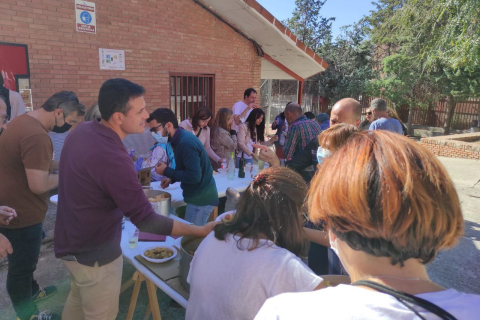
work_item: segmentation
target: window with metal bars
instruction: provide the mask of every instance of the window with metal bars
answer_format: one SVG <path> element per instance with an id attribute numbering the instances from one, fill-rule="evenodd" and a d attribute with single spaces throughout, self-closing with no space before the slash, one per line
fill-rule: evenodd
<path id="1" fill-rule="evenodd" d="M 215 114 L 215 105 L 214 101 L 215 91 L 215 76 L 207 74 L 186 74 L 170 73 L 171 109 L 177 116 L 180 121 L 191 118 L 196 109 L 203 106 L 209 107 L 212 111 L 212 114 Z"/>

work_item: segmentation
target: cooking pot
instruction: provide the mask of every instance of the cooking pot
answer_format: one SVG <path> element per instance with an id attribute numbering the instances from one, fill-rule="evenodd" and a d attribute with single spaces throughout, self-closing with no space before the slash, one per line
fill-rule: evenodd
<path id="1" fill-rule="evenodd" d="M 187 280 L 188 274 L 190 269 L 190 265 L 193 258 L 194 253 L 197 249 L 204 238 L 185 236 L 182 238 L 180 252 L 181 250 L 180 266 L 179 275 L 181 284 L 186 290 L 190 291 L 190 286 Z"/>
<path id="2" fill-rule="evenodd" d="M 151 203 L 156 213 L 167 217 L 170 215 L 171 203 L 171 197 L 172 197 L 170 193 L 164 191 L 149 189 L 144 189 L 144 192 L 148 199 L 149 198 L 153 198 L 159 195 L 165 195 L 166 199 L 163 200 L 158 202 Z"/>

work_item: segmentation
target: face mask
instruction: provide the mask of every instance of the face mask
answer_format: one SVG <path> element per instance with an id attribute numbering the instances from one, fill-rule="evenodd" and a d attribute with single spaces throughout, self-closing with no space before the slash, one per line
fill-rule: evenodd
<path id="1" fill-rule="evenodd" d="M 55 116 L 55 124 L 52 130 L 52 132 L 57 133 L 63 133 L 68 131 L 73 126 L 69 124 L 65 121 L 65 115 L 64 117 L 64 125 L 60 127 L 57 126 L 57 119 Z"/>
<path id="2" fill-rule="evenodd" d="M 68 131 L 73 126 L 65 122 L 65 124 L 61 127 L 59 127 L 55 125 L 52 130 L 52 132 L 59 133 L 63 133 Z"/>
<path id="3" fill-rule="evenodd" d="M 337 246 L 338 242 L 338 238 L 337 236 L 333 242 L 331 241 L 331 237 L 329 234 L 330 247 L 335 253 L 339 258 L 338 244 Z"/>
<path id="4" fill-rule="evenodd" d="M 163 137 L 161 133 L 156 132 L 152 132 L 152 135 L 155 140 L 159 143 L 162 144 L 166 144 L 168 141 L 168 136 Z"/>
<path id="5" fill-rule="evenodd" d="M 319 146 L 317 150 L 317 158 L 318 164 L 321 164 L 324 160 L 326 158 L 330 156 L 330 151 Z"/>

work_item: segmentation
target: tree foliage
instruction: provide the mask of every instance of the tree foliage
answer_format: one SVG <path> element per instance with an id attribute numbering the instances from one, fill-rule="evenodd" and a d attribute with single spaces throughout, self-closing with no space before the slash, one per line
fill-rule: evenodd
<path id="1" fill-rule="evenodd" d="M 329 65 L 326 71 L 307 80 L 305 84 L 305 92 L 329 98 L 333 102 L 346 97 L 357 97 L 364 93 L 368 80 L 373 78 L 374 71 L 372 67 L 373 49 L 373 44 L 366 39 L 366 23 L 362 21 L 352 26 L 346 26 L 342 28 L 342 33 L 336 39 L 332 38 L 331 25 L 335 18 L 328 18 L 321 16 L 320 11 L 326 1 L 312 0 L 296 0 L 296 8 L 292 17 L 287 20 L 287 26 L 297 37 L 325 60 Z"/>
<path id="2" fill-rule="evenodd" d="M 296 6 L 291 19 L 287 19 L 287 26 L 295 35 L 302 42 L 316 52 L 321 45 L 331 37 L 332 22 L 336 19 L 333 17 L 327 18 L 320 16 L 320 11 L 322 7 L 326 2 L 326 0 L 323 1 L 319 0 L 295 0 Z"/>
<path id="3" fill-rule="evenodd" d="M 381 0 L 376 5 L 376 9 L 367 19 L 370 25 L 370 32 L 371 38 L 377 45 L 378 60 L 384 60 L 376 85 L 384 85 L 384 96 L 393 99 L 397 99 L 399 94 L 407 98 L 406 102 L 412 106 L 421 105 L 421 101 L 431 100 L 441 95 L 448 99 L 448 111 L 444 127 L 445 135 L 449 133 L 450 125 L 456 105 L 456 101 L 476 95 L 480 93 L 480 87 L 477 79 L 480 72 L 480 26 L 479 22 L 480 8 L 480 0 Z M 388 70 L 392 59 L 398 62 L 399 57 L 403 57 L 403 62 L 411 62 L 396 71 Z M 412 85 L 405 87 L 401 86 L 390 86 L 393 78 Z M 400 94 L 405 88 L 410 88 L 412 92 Z M 423 89 L 419 91 L 417 86 L 412 84 L 419 84 Z"/>
<path id="4" fill-rule="evenodd" d="M 370 20 L 372 24 L 372 39 L 378 44 L 393 43 L 400 46 L 414 57 L 423 61 L 423 68 L 430 70 L 435 69 L 439 64 L 455 70 L 461 68 L 472 70 L 480 65 L 480 1 L 476 0 L 382 0 L 377 3 L 377 10 L 371 15 Z"/>

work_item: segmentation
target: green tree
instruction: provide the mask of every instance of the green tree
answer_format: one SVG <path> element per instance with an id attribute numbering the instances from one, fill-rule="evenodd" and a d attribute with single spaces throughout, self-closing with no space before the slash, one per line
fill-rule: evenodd
<path id="1" fill-rule="evenodd" d="M 330 64 L 326 71 L 316 76 L 318 83 L 318 90 L 319 94 L 330 99 L 333 103 L 343 98 L 350 97 L 356 98 L 365 93 L 368 82 L 375 77 L 376 72 L 373 67 L 373 46 L 371 42 L 366 39 L 365 28 L 363 21 L 351 26 L 346 26 L 342 28 L 342 33 L 332 42 L 329 38 L 319 49 L 319 54 Z"/>
<path id="2" fill-rule="evenodd" d="M 407 125 L 409 135 L 413 135 L 412 118 L 413 110 L 415 106 L 427 106 L 433 100 L 439 98 L 431 92 L 438 92 L 431 76 L 420 72 L 421 66 L 418 62 L 413 59 L 402 54 L 394 54 L 387 57 L 383 60 L 381 75 L 375 80 L 369 83 L 367 87 L 367 93 L 376 96 L 382 95 L 390 100 L 397 106 L 409 104 L 409 111 Z"/>
<path id="3" fill-rule="evenodd" d="M 318 47 L 323 44 L 325 40 L 331 37 L 331 32 L 332 22 L 336 19 L 333 17 L 327 18 L 320 16 L 320 11 L 327 0 L 322 1 L 320 0 L 295 0 L 296 7 L 291 18 L 287 19 L 286 23 L 289 29 L 294 33 L 296 37 L 315 52 L 317 52 Z"/>
<path id="4" fill-rule="evenodd" d="M 440 94 L 448 98 L 448 111 L 444 126 L 445 134 L 449 133 L 452 118 L 455 111 L 456 101 L 478 94 L 478 77 L 480 70 L 480 0 L 382 0 L 376 3 L 377 9 L 367 19 L 370 24 L 371 38 L 376 44 L 381 58 L 386 56 L 399 54 L 412 63 L 405 67 L 415 72 L 408 72 L 404 69 L 396 69 L 399 74 L 393 75 L 391 69 L 387 71 L 389 60 L 385 61 L 378 84 L 397 75 L 404 83 L 419 84 L 425 96 L 421 100 L 430 100 Z M 413 91 L 407 96 L 413 100 L 409 104 L 418 102 L 417 86 L 409 85 Z"/>

